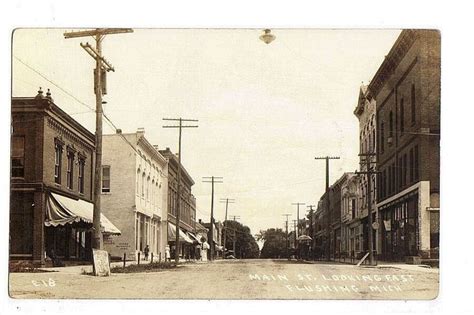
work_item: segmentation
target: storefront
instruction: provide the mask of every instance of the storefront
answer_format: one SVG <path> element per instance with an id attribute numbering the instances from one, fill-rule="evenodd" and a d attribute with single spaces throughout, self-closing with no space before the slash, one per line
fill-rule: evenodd
<path id="1" fill-rule="evenodd" d="M 49 193 L 46 201 L 45 222 L 45 245 L 46 255 L 49 257 L 55 256 L 64 260 L 71 260 L 90 261 L 91 257 L 92 245 L 93 209 L 93 204 L 82 200 L 76 200 L 68 197 L 53 193 Z M 103 235 L 119 235 L 120 231 L 101 213 L 101 226 Z"/>
<path id="2" fill-rule="evenodd" d="M 399 199 L 392 203 L 378 209 L 381 216 L 382 252 L 382 259 L 386 260 L 403 261 L 406 256 L 413 256 L 418 255 L 419 246 L 418 195 L 416 191 Z"/>
<path id="3" fill-rule="evenodd" d="M 193 240 L 181 229 L 179 229 L 179 237 L 180 243 L 178 253 L 179 257 L 183 259 L 189 259 L 191 250 L 193 246 Z M 168 243 L 170 247 L 171 259 L 175 259 L 176 251 L 176 226 L 170 222 L 168 222 Z"/>

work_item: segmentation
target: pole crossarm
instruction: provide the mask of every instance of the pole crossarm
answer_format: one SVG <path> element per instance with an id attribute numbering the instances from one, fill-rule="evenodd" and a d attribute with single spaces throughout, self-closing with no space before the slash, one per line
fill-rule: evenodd
<path id="1" fill-rule="evenodd" d="M 104 35 L 118 34 L 127 33 L 132 33 L 134 29 L 128 28 L 98 28 L 93 30 L 79 31 L 66 32 L 62 35 L 64 35 L 65 39 L 74 38 L 85 37 L 89 36 Z"/>
<path id="2" fill-rule="evenodd" d="M 81 43 L 80 44 L 81 46 L 92 58 L 101 60 L 103 64 L 102 66 L 104 65 L 107 67 L 104 67 L 106 71 L 110 71 L 115 72 L 115 70 L 113 66 L 102 56 L 88 43 L 85 44 Z"/>
<path id="3" fill-rule="evenodd" d="M 196 122 L 200 121 L 196 119 L 192 119 L 178 118 L 162 118 L 162 120 L 167 121 L 184 121 L 188 122 L 188 121 L 192 122 Z"/>

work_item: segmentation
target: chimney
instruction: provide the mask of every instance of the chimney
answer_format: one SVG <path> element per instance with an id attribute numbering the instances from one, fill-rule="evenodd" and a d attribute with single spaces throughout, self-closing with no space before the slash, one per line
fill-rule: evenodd
<path id="1" fill-rule="evenodd" d="M 200 225 L 201 223 L 202 225 L 202 220 L 200 219 L 198 219 Z"/>
<path id="2" fill-rule="evenodd" d="M 159 150 L 159 146 L 157 145 L 153 145 L 154 148 L 158 151 Z"/>
<path id="3" fill-rule="evenodd" d="M 145 129 L 142 127 L 141 127 L 137 129 L 137 135 L 142 136 L 144 136 L 145 132 Z"/>
<path id="4" fill-rule="evenodd" d="M 121 134 L 122 133 L 122 129 L 116 129 L 116 134 Z"/>

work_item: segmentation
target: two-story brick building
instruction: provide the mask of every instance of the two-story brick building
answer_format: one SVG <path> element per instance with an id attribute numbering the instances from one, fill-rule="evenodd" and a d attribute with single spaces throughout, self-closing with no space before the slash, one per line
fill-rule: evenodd
<path id="1" fill-rule="evenodd" d="M 439 212 L 440 126 L 440 32 L 429 30 L 403 30 L 367 88 L 376 100 L 377 133 L 377 167 L 379 172 L 377 187 L 377 206 L 380 218 L 381 254 L 384 259 L 403 259 L 407 256 L 416 256 L 429 257 L 439 246 Z"/>
<path id="2" fill-rule="evenodd" d="M 122 232 L 120 236 L 104 238 L 104 247 L 112 256 L 121 257 L 125 254 L 131 259 L 136 259 L 140 252 L 143 259 L 143 250 L 148 245 L 150 254 L 157 258 L 164 257 L 167 240 L 167 222 L 168 162 L 146 138 L 144 129 L 140 128 L 134 133 L 122 133 L 120 129 L 114 134 L 103 135 L 102 188 L 101 203 L 104 213 L 112 220 Z"/>
<path id="3" fill-rule="evenodd" d="M 11 174 L 10 214 L 10 260 L 30 260 L 36 264 L 44 264 L 46 256 L 54 255 L 64 260 L 88 260 L 91 256 L 91 234 L 93 215 L 93 169 L 95 154 L 95 136 L 54 103 L 49 92 L 44 96 L 40 88 L 36 97 L 12 97 Z M 102 215 L 101 223 L 104 234 L 119 234 L 120 232 L 106 217 Z"/>

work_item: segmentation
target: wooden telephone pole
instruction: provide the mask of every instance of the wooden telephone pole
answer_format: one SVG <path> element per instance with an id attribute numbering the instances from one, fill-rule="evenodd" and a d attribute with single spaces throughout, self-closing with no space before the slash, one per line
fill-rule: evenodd
<path id="1" fill-rule="evenodd" d="M 326 206 L 327 204 L 326 213 L 326 241 L 325 247 L 326 257 L 328 261 L 330 259 L 330 255 L 329 250 L 330 246 L 329 242 L 330 242 L 329 236 L 330 214 L 330 206 L 329 185 L 329 160 L 341 159 L 340 158 L 339 156 L 326 156 L 324 157 L 315 157 L 316 160 L 325 160 L 326 162 L 326 187 L 325 189 L 327 201 Z"/>
<path id="2" fill-rule="evenodd" d="M 179 258 L 180 242 L 179 238 L 180 230 L 180 217 L 181 195 L 181 172 L 182 166 L 181 162 L 182 154 L 181 144 L 182 134 L 182 128 L 197 128 L 197 125 L 183 125 L 183 122 L 199 122 L 195 119 L 171 118 L 163 118 L 164 121 L 176 121 L 180 123 L 177 125 L 166 125 L 162 128 L 179 128 L 178 155 L 178 161 L 177 184 L 177 195 L 176 224 L 176 228 L 175 251 L 175 263 L 178 264 L 179 262 Z"/>
<path id="3" fill-rule="evenodd" d="M 286 233 L 286 255 L 288 259 L 290 259 L 289 250 L 289 243 L 288 226 L 288 217 L 292 215 L 290 214 L 284 214 L 282 215 L 286 217 L 285 225 Z"/>
<path id="4" fill-rule="evenodd" d="M 300 237 L 300 219 L 299 210 L 300 205 L 305 205 L 305 203 L 298 202 L 296 203 L 292 203 L 292 205 L 296 205 L 297 207 L 297 229 L 295 233 L 295 240 L 299 235 Z"/>
<path id="5" fill-rule="evenodd" d="M 360 172 L 356 172 L 356 174 L 363 174 L 367 176 L 367 193 L 368 225 L 368 239 L 369 257 L 369 261 L 370 265 L 374 265 L 375 263 L 373 252 L 374 252 L 373 247 L 373 231 L 372 208 L 372 184 L 372 175 L 376 175 L 379 173 L 374 169 L 372 167 L 372 157 L 376 156 L 376 153 L 366 153 L 358 155 L 366 159 L 361 159 L 361 164 L 365 163 L 366 167 L 366 171 Z"/>
<path id="6" fill-rule="evenodd" d="M 93 209 L 93 232 L 92 247 L 95 249 L 102 249 L 102 238 L 101 225 L 100 221 L 101 217 L 100 199 L 102 186 L 101 180 L 102 174 L 102 128 L 103 104 L 102 97 L 106 92 L 105 80 L 106 72 L 115 71 L 114 67 L 102 56 L 102 41 L 106 35 L 128 33 L 134 32 L 129 28 L 99 28 L 93 30 L 66 32 L 64 34 L 65 39 L 85 37 L 92 36 L 95 40 L 95 48 L 88 43 L 85 44 L 81 43 L 81 47 L 95 60 L 96 64 L 94 72 L 94 91 L 96 98 L 96 111 L 95 154 L 94 182 Z"/>
<path id="7" fill-rule="evenodd" d="M 210 225 L 210 236 L 211 240 L 210 249 L 210 260 L 212 261 L 214 258 L 214 238 L 213 240 L 214 232 L 214 215 L 213 217 L 214 211 L 214 184 L 217 183 L 223 183 L 223 177 L 218 177 L 212 176 L 210 177 L 203 177 L 203 183 L 211 183 L 211 204 Z"/>
<path id="8" fill-rule="evenodd" d="M 226 248 L 227 226 L 228 203 L 235 203 L 235 199 L 225 198 L 226 199 L 221 199 L 220 202 L 226 204 L 225 208 L 225 212 L 224 227 L 223 245 L 224 249 L 224 258 L 226 257 L 225 254 Z"/>

